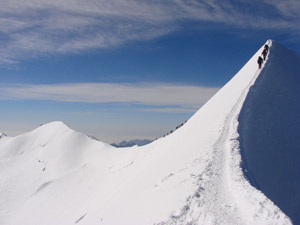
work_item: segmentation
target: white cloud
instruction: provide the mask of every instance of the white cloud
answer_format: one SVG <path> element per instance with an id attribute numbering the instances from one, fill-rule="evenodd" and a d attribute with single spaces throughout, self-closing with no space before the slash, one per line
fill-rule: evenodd
<path id="1" fill-rule="evenodd" d="M 76 84 L 41 85 L 33 85 L 13 84 L 0 85 L 0 100 L 47 100 L 63 102 L 103 103 L 131 103 L 141 105 L 158 106 L 162 106 L 165 108 L 149 108 L 144 110 L 166 112 L 176 111 L 179 112 L 184 112 L 199 108 L 203 104 L 214 94 L 216 93 L 219 88 L 211 87 L 202 87 L 183 85 L 174 85 L 153 83 L 151 84 L 133 84 L 97 83 L 78 83 Z"/>
<path id="2" fill-rule="evenodd" d="M 0 1 L 0 43 L 2 47 L 0 57 L 0 63 L 7 63 L 17 61 L 25 57 L 32 57 L 46 54 L 69 53 L 98 48 L 105 48 L 119 45 L 129 40 L 143 40 L 158 37 L 179 29 L 182 21 L 207 21 L 233 25 L 245 28 L 246 27 L 280 29 L 299 31 L 300 20 L 298 15 L 300 6 L 298 1 L 294 0 L 281 1 L 277 0 L 246 1 L 184 0 L 164 1 L 126 0 L 13 0 Z"/>
<path id="3" fill-rule="evenodd" d="M 276 0 L 267 0 L 267 2 L 277 8 L 281 15 L 285 16 L 285 17 L 298 19 L 299 22 L 300 3 L 298 0 L 290 0 L 286 1 Z"/>

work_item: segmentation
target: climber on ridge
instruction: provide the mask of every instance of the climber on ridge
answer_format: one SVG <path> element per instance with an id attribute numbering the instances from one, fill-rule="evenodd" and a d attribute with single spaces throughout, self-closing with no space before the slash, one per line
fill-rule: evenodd
<path id="1" fill-rule="evenodd" d="M 265 59 L 266 61 L 266 57 L 268 50 L 265 48 L 262 53 L 264 61 Z"/>
<path id="2" fill-rule="evenodd" d="M 263 63 L 263 58 L 260 56 L 259 55 L 257 62 L 259 66 L 259 69 L 261 69 L 262 61 Z"/>
<path id="3" fill-rule="evenodd" d="M 264 48 L 268 53 L 269 47 L 266 43 L 264 46 Z"/>

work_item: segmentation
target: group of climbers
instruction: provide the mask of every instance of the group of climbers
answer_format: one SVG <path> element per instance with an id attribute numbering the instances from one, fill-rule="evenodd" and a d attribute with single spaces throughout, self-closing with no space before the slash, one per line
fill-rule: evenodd
<path id="1" fill-rule="evenodd" d="M 187 121 L 185 121 L 185 122 L 175 127 L 177 128 L 174 130 L 176 130 L 183 126 Z M 170 132 L 165 135 L 162 136 L 164 137 L 168 136 L 168 135 L 173 133 L 175 131 L 171 130 Z"/>
<path id="2" fill-rule="evenodd" d="M 262 65 L 262 64 L 265 59 L 266 61 L 266 57 L 267 55 L 269 50 L 269 46 L 266 44 L 265 43 L 264 49 L 261 55 L 262 56 L 259 56 L 257 61 L 259 68 L 260 70 Z"/>

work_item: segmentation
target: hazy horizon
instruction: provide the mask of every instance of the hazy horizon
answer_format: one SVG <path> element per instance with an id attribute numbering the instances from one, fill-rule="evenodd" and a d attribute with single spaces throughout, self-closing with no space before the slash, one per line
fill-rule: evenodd
<path id="1" fill-rule="evenodd" d="M 145 1 L 103 1 L 87 0 L 83 6 L 77 2 L 57 0 L 51 1 L 43 0 L 38 3 L 34 0 L 20 1 L 0 2 L 0 28 L 2 49 L 0 55 L 0 132 L 12 136 L 28 132 L 43 124 L 54 121 L 61 121 L 74 129 L 108 143 L 134 139 L 154 139 L 160 137 L 188 119 L 220 88 L 233 77 L 266 40 L 272 39 L 295 51 L 299 56 L 300 50 L 299 46 L 300 22 L 299 15 L 300 3 L 291 0 L 285 1 L 266 1 L 241 3 L 237 1 L 217 3 L 209 1 L 177 1 L 170 3 L 163 1 L 152 3 Z"/>

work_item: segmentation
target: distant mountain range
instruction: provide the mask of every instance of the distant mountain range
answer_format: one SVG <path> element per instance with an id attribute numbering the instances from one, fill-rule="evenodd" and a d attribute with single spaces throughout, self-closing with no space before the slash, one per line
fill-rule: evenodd
<path id="1" fill-rule="evenodd" d="M 135 146 L 135 145 L 139 146 L 143 146 L 148 144 L 152 142 L 154 140 L 143 139 L 145 140 L 135 140 L 125 141 L 125 140 L 119 143 L 112 143 L 111 145 L 118 148 L 129 147 Z"/>

